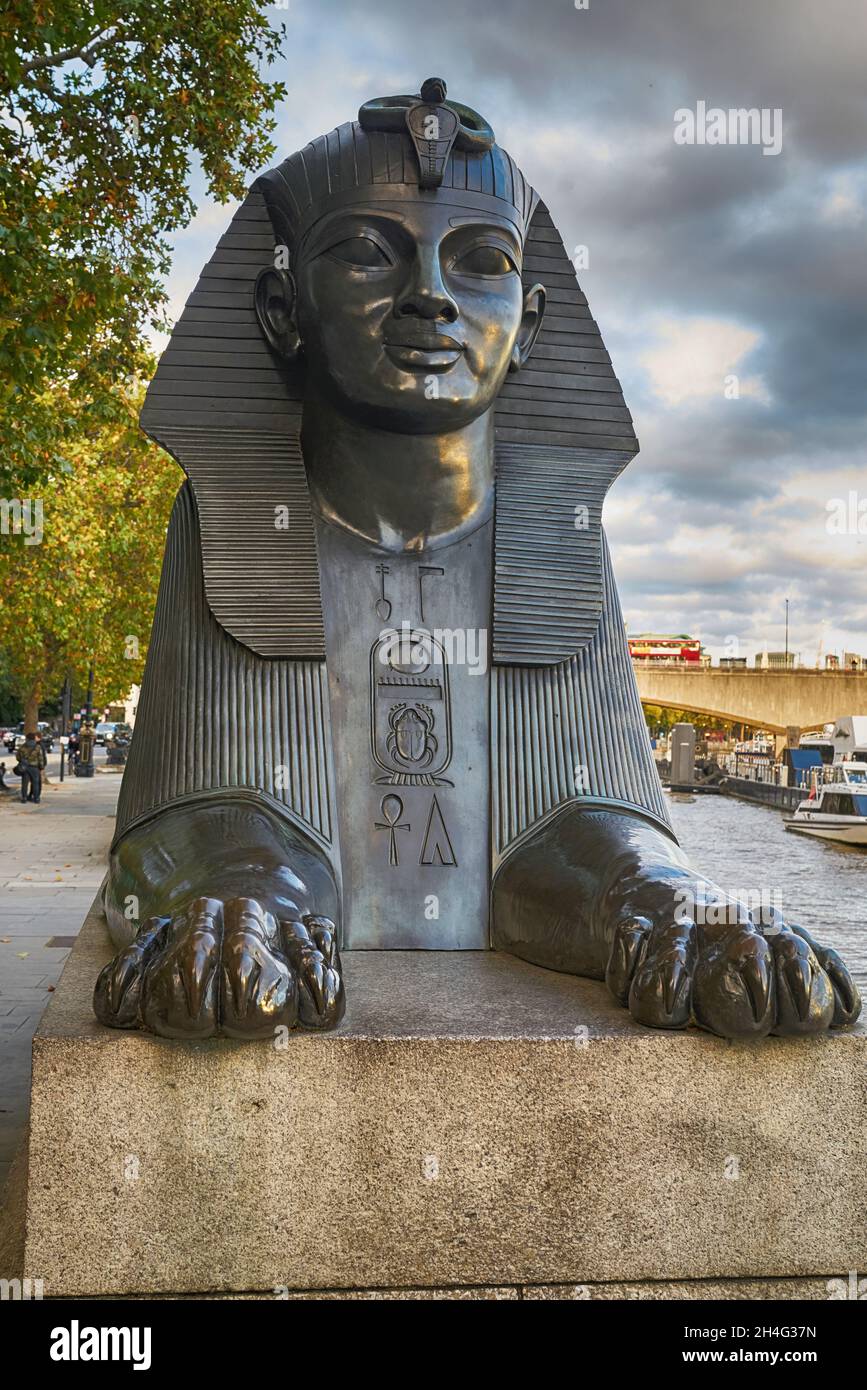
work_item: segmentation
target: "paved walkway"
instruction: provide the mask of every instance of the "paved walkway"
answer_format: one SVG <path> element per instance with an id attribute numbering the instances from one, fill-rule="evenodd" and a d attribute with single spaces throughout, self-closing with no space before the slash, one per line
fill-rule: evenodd
<path id="1" fill-rule="evenodd" d="M 77 934 L 104 875 L 121 778 L 120 774 L 96 771 L 94 778 L 58 780 L 59 762 L 56 753 L 49 758 L 50 784 L 45 786 L 40 805 L 21 804 L 17 796 L 0 793 L 0 1191 L 25 1128 L 29 1102 L 31 1040 Z M 97 749 L 97 768 L 104 767 L 105 752 Z M 19 780 L 9 777 L 9 784 L 17 789 Z"/>

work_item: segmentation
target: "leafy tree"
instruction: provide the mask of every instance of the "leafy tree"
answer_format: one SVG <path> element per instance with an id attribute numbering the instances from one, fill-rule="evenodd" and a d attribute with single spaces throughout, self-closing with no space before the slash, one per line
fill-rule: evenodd
<path id="1" fill-rule="evenodd" d="M 647 704 L 644 707 L 645 720 L 650 731 L 660 730 L 668 734 L 675 723 L 684 722 L 693 724 L 699 733 L 715 732 L 720 730 L 730 733 L 734 727 L 731 721 L 727 721 L 716 715 L 709 715 L 657 705 Z"/>
<path id="2" fill-rule="evenodd" d="M 19 722 L 22 716 L 22 710 L 20 702 L 10 686 L 9 675 L 2 651 L 0 651 L 0 728 L 14 726 Z"/>
<path id="3" fill-rule="evenodd" d="M 85 685 L 89 663 L 94 662 L 96 705 L 113 702 L 141 680 L 159 577 L 168 513 L 183 475 L 175 463 L 140 432 L 137 422 L 142 392 L 117 395 L 124 418 L 95 428 L 67 444 L 70 472 L 55 475 L 42 490 L 38 527 L 34 508 L 28 526 L 0 537 L 0 647 L 4 676 L 23 704 L 26 726 L 34 727 L 41 701 L 55 697 L 68 674 L 77 686 Z"/>
<path id="4" fill-rule="evenodd" d="M 148 366 L 145 336 L 150 326 L 162 326 L 164 276 L 170 263 L 166 233 L 185 224 L 195 210 L 188 191 L 192 162 L 200 164 L 210 194 L 220 201 L 241 195 L 250 175 L 272 156 L 273 107 L 285 94 L 284 86 L 259 74 L 278 55 L 284 30 L 269 27 L 264 0 L 5 0 L 0 19 L 0 359 L 0 486 L 5 496 L 21 495 L 39 480 L 70 466 L 69 454 L 86 413 L 88 426 L 124 422 L 128 410 L 123 384 L 144 376 Z"/>

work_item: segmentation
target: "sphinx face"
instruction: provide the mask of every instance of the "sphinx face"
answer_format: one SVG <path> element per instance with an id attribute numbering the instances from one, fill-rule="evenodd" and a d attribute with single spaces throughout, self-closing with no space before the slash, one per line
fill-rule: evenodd
<path id="1" fill-rule="evenodd" d="M 517 345 L 535 335 L 540 309 L 527 310 L 520 272 L 522 251 L 518 233 L 507 220 L 414 192 L 399 202 L 359 204 L 329 213 L 314 226 L 302 247 L 297 272 L 296 322 L 305 350 L 306 388 L 366 425 L 412 434 L 439 433 L 464 427 L 492 407 Z"/>

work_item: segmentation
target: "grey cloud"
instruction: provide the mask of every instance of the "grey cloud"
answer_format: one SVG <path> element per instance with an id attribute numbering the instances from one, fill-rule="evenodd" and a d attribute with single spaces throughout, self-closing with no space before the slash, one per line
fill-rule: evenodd
<path id="1" fill-rule="evenodd" d="M 481 109 L 548 202 L 568 246 L 586 243 L 592 266 L 581 278 L 635 417 L 643 452 L 616 487 L 624 500 L 643 500 L 642 518 L 613 526 L 613 542 L 625 607 L 647 626 L 685 630 L 695 621 L 705 630 L 760 632 L 770 588 L 789 585 L 811 624 L 825 618 L 852 632 L 852 646 L 867 646 L 867 568 L 845 564 L 830 572 L 821 558 L 793 556 L 774 536 L 797 524 L 800 512 L 780 490 L 795 470 L 832 473 L 863 454 L 867 433 L 867 255 L 867 215 L 828 219 L 827 205 L 837 180 L 851 177 L 855 197 L 867 189 L 867 17 L 858 0 L 599 0 L 577 12 L 571 0 L 476 0 L 375 0 L 292 0 L 289 22 L 289 99 L 281 130 L 291 147 L 352 114 L 363 97 L 413 88 L 432 71 L 446 77 L 451 95 Z M 669 409 L 659 400 L 642 359 L 652 343 L 656 318 L 697 316 L 742 324 L 761 339 L 736 370 L 765 380 L 771 404 L 690 398 Z M 721 106 L 782 107 L 785 145 L 779 157 L 766 157 L 756 148 L 676 147 L 672 137 L 674 111 L 699 99 Z M 721 515 L 736 522 L 737 540 L 696 560 L 680 552 L 687 524 L 712 529 Z M 653 541 L 652 563 L 634 548 L 641 525 Z"/>

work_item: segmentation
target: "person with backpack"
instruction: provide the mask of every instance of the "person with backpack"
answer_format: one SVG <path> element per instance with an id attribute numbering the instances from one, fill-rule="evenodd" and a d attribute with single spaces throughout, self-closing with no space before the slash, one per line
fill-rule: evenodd
<path id="1" fill-rule="evenodd" d="M 21 768 L 21 787 L 20 798 L 22 802 L 29 800 L 36 804 L 40 802 L 42 786 L 42 771 L 46 765 L 46 756 L 38 733 L 28 732 L 23 743 L 18 751 L 18 761 Z"/>

